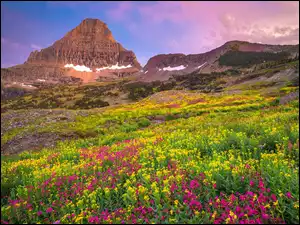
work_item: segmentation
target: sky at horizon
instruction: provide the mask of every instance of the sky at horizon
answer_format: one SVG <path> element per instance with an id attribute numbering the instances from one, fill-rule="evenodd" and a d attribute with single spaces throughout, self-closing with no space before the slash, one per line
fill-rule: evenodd
<path id="1" fill-rule="evenodd" d="M 111 31 L 115 39 L 127 49 L 134 51 L 140 64 L 145 65 L 149 58 L 158 54 L 180 53 L 189 54 L 196 54 L 205 52 L 220 46 L 228 41 L 237 40 L 268 44 L 299 44 L 299 1 L 229 2 L 189 2 L 185 1 L 179 2 L 131 2 L 127 1 L 119 2 L 60 1 L 26 2 L 15 2 L 1 1 L 1 68 L 24 63 L 32 51 L 48 47 L 61 38 L 69 31 L 77 26 L 84 18 L 96 18 L 106 23 Z"/>

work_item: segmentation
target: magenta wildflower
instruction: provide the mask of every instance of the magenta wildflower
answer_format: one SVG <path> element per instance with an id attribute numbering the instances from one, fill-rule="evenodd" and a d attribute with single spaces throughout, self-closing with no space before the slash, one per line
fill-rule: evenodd
<path id="1" fill-rule="evenodd" d="M 47 209 L 46 212 L 49 213 L 53 212 L 53 209 L 51 207 Z"/>
<path id="2" fill-rule="evenodd" d="M 254 183 L 251 179 L 250 181 L 250 185 L 251 187 L 254 186 Z"/>
<path id="3" fill-rule="evenodd" d="M 286 193 L 287 198 L 291 199 L 292 197 L 291 193 L 289 192 Z"/>
<path id="4" fill-rule="evenodd" d="M 43 214 L 42 211 L 38 211 L 37 214 L 39 216 L 41 216 Z"/>
<path id="5" fill-rule="evenodd" d="M 171 189 L 170 187 L 171 192 L 173 192 L 178 189 L 177 185 L 174 183 L 171 185 Z"/>
<path id="6" fill-rule="evenodd" d="M 239 214 L 241 211 L 241 207 L 240 206 L 236 206 L 236 211 L 235 209 L 236 214 Z"/>
<path id="7" fill-rule="evenodd" d="M 263 213 L 262 216 L 263 219 L 266 220 L 270 218 L 271 217 L 267 214 Z"/>
<path id="8" fill-rule="evenodd" d="M 238 218 L 242 218 L 245 214 L 243 213 L 239 213 L 238 216 Z"/>
<path id="9" fill-rule="evenodd" d="M 247 195 L 252 196 L 250 197 L 254 196 L 254 193 L 250 191 L 247 191 Z"/>
<path id="10" fill-rule="evenodd" d="M 271 198 L 273 202 L 276 202 L 277 200 L 276 195 L 272 194 L 271 193 Z"/>
<path id="11" fill-rule="evenodd" d="M 195 189 L 199 187 L 199 183 L 195 180 L 191 180 L 193 181 L 190 181 L 190 187 L 191 189 Z"/>
<path id="12" fill-rule="evenodd" d="M 96 216 L 92 217 L 91 216 L 88 220 L 89 223 L 97 223 L 98 225 L 99 221 L 99 218 Z"/>
<path id="13" fill-rule="evenodd" d="M 257 218 L 256 221 L 257 224 L 263 224 L 261 220 L 259 219 L 261 218 Z"/>

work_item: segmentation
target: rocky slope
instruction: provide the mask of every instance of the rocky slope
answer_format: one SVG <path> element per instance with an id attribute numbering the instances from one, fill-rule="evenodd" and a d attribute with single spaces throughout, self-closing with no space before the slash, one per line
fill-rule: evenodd
<path id="1" fill-rule="evenodd" d="M 140 80 L 144 81 L 161 80 L 167 80 L 173 75 L 182 75 L 197 71 L 204 73 L 219 72 L 225 71 L 234 67 L 227 61 L 234 60 L 233 54 L 237 54 L 236 58 L 242 58 L 244 62 L 249 62 L 246 66 L 242 65 L 236 65 L 239 67 L 248 67 L 244 70 L 250 69 L 255 64 L 270 60 L 270 61 L 284 59 L 288 57 L 295 57 L 299 52 L 299 45 L 269 45 L 245 42 L 241 41 L 230 41 L 219 47 L 208 52 L 200 54 L 192 54 L 188 55 L 180 54 L 165 54 L 157 55 L 149 59 L 149 60 L 143 69 L 143 73 L 140 74 Z"/>
<path id="2" fill-rule="evenodd" d="M 75 28 L 69 32 L 61 39 L 57 41 L 51 46 L 47 48 L 32 52 L 25 63 L 5 70 L 1 70 L 1 77 L 5 83 L 13 81 L 16 82 L 34 82 L 38 79 L 48 82 L 60 83 L 62 79 L 71 82 L 78 82 L 69 78 L 61 78 L 64 77 L 76 77 L 85 82 L 96 80 L 98 77 L 105 76 L 113 78 L 130 75 L 135 72 L 139 71 L 141 67 L 133 52 L 125 49 L 121 44 L 116 41 L 105 23 L 97 19 L 85 19 Z"/>

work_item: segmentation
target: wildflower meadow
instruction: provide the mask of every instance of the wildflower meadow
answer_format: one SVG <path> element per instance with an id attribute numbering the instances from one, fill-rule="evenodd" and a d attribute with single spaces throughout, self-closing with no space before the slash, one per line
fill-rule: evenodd
<path id="1" fill-rule="evenodd" d="M 269 97 L 258 94 L 215 95 L 201 94 L 181 96 L 175 94 L 168 103 L 156 101 L 148 98 L 133 104 L 105 110 L 93 116 L 78 119 L 73 125 L 93 127 L 112 121 L 118 122 L 114 127 L 107 126 L 99 137 L 61 142 L 55 147 L 36 152 L 27 151 L 15 156 L 9 156 L 1 158 L 1 224 L 25 223 L 68 224 L 74 223 L 105 224 L 201 223 L 224 224 L 266 224 L 299 223 L 299 100 L 294 100 L 284 105 L 279 105 L 277 97 Z M 163 116 L 161 120 L 155 119 L 158 115 Z"/>

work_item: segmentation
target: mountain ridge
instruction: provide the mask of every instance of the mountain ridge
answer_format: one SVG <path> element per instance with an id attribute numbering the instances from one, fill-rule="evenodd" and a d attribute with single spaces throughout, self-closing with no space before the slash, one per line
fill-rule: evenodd
<path id="1" fill-rule="evenodd" d="M 253 43 L 244 41 L 232 40 L 234 41 L 229 41 L 218 47 L 207 52 L 196 54 L 186 54 L 178 53 L 162 54 L 156 55 L 150 58 L 144 67 L 143 72 L 145 76 L 141 76 L 141 80 L 145 81 L 149 81 L 155 79 L 163 80 L 167 80 L 172 74 L 178 75 L 182 75 L 190 73 L 200 69 L 205 73 L 218 72 L 226 71 L 232 67 L 220 66 L 218 62 L 221 56 L 230 51 L 247 52 L 257 52 L 255 53 L 264 52 L 275 53 L 285 51 L 289 52 L 293 57 L 297 54 L 299 54 L 299 45 L 273 45 L 267 44 Z M 172 68 L 176 68 L 173 71 Z"/>
<path id="2" fill-rule="evenodd" d="M 288 56 L 281 57 L 293 57 L 299 53 L 299 44 L 295 45 L 275 45 L 256 43 L 251 43 L 246 41 L 234 40 L 225 42 L 224 44 L 207 52 L 196 54 L 188 54 L 178 53 L 160 54 L 153 56 L 149 59 L 144 67 L 140 65 L 133 51 L 126 49 L 118 42 L 114 38 L 106 23 L 98 19 L 86 18 L 77 26 L 69 31 L 60 39 L 56 41 L 49 47 L 31 52 L 25 63 L 1 70 L 1 78 L 5 84 L 10 84 L 16 82 L 20 84 L 25 83 L 31 85 L 35 83 L 41 84 L 41 80 L 45 80 L 44 84 L 73 83 L 85 83 L 98 81 L 109 81 L 129 76 L 140 81 L 150 82 L 156 80 L 167 80 L 174 75 L 185 75 L 196 71 L 206 73 L 223 72 L 235 67 L 219 61 L 225 57 L 229 58 L 240 57 L 231 55 L 227 52 L 237 52 L 242 57 L 249 57 L 242 52 L 249 52 L 250 57 L 257 57 L 261 58 L 263 63 L 265 57 L 258 54 L 263 53 L 277 54 L 279 52 L 288 52 Z M 251 69 L 251 66 L 244 70 Z"/>

